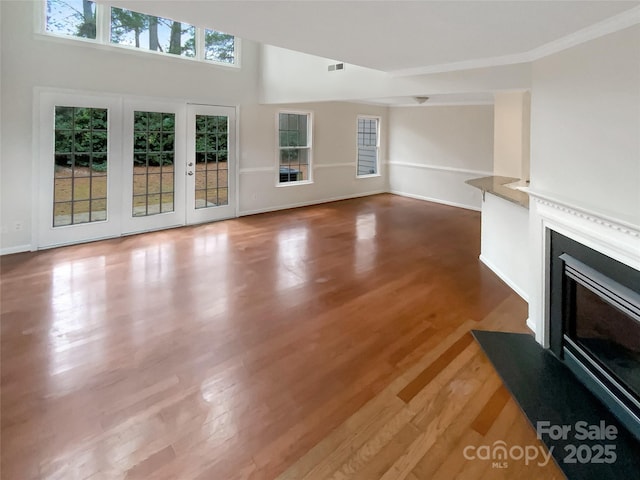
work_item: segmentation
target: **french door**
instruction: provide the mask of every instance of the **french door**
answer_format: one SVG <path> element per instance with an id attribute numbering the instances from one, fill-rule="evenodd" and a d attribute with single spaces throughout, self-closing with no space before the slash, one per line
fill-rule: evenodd
<path id="1" fill-rule="evenodd" d="M 192 224 L 218 220 L 235 216 L 236 175 L 235 170 L 235 109 L 231 107 L 217 107 L 201 105 L 188 105 L 187 132 L 188 145 L 187 150 L 187 223 Z"/>
<path id="2" fill-rule="evenodd" d="M 33 245 L 43 248 L 234 217 L 236 188 L 235 111 L 234 107 L 216 107 L 130 98 L 45 92 L 40 94 L 38 181 L 37 200 L 34 215 L 37 226 Z"/>
<path id="3" fill-rule="evenodd" d="M 184 225 L 186 216 L 185 207 L 185 119 L 183 106 L 170 103 L 148 102 L 124 100 L 123 161 L 124 180 L 122 184 L 124 210 L 122 231 L 126 234 Z"/>
<path id="4" fill-rule="evenodd" d="M 121 103 L 117 98 L 44 93 L 40 95 L 39 136 L 39 159 L 36 170 L 38 181 L 36 209 L 34 217 L 38 228 L 33 230 L 38 235 L 33 244 L 42 247 L 74 243 L 115 236 L 121 232 L 122 196 L 118 194 L 118 185 L 122 179 L 122 164 L 117 132 L 122 131 L 121 112 Z"/>

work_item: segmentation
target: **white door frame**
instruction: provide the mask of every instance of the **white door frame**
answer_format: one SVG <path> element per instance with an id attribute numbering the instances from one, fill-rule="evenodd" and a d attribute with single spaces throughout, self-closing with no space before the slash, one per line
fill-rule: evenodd
<path id="1" fill-rule="evenodd" d="M 239 206 L 238 136 L 239 120 L 236 107 L 193 104 L 154 98 L 58 89 L 35 88 L 34 92 L 33 125 L 32 238 L 32 250 L 61 246 L 117 237 L 128 234 L 237 217 Z M 108 109 L 107 220 L 66 226 L 53 227 L 54 160 L 55 148 L 55 106 L 67 106 Z M 174 210 L 176 215 L 162 214 L 145 217 L 131 217 L 132 183 L 131 177 L 133 141 L 132 124 L 134 110 L 171 112 L 176 114 L 176 141 Z M 195 156 L 195 114 L 228 116 L 228 205 L 201 209 L 193 208 L 195 204 L 193 186 L 186 174 L 188 161 Z"/>
<path id="2" fill-rule="evenodd" d="M 120 236 L 121 232 L 122 197 L 115 187 L 122 179 L 122 150 L 121 146 L 122 122 L 122 97 L 103 95 L 95 95 L 80 93 L 65 93 L 53 91 L 39 92 L 39 106 L 37 119 L 38 143 L 34 174 L 37 178 L 37 194 L 34 198 L 33 213 L 36 236 L 34 244 L 39 249 Z M 55 106 L 68 106 L 90 108 L 104 108 L 108 109 L 107 200 L 107 220 L 64 226 L 53 227 L 54 176 L 55 170 L 54 156 L 55 152 Z"/>
<path id="3" fill-rule="evenodd" d="M 186 212 L 187 225 L 196 224 L 237 217 L 237 195 L 238 173 L 236 107 L 195 104 L 188 104 L 187 109 L 187 152 L 186 161 L 187 165 Z M 226 116 L 228 120 L 228 137 L 227 141 L 228 155 L 228 205 L 196 209 L 195 205 L 195 136 L 196 124 L 195 119 L 196 115 Z M 194 174 L 189 176 L 190 172 Z"/>

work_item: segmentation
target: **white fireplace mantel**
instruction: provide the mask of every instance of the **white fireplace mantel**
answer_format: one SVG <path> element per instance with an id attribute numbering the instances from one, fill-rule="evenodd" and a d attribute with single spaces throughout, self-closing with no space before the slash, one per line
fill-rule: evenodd
<path id="1" fill-rule="evenodd" d="M 548 312 L 546 294 L 547 270 L 549 266 L 549 256 L 546 238 L 547 229 L 555 231 L 635 269 L 640 271 L 640 227 L 534 192 L 530 192 L 530 243 L 532 250 L 532 269 L 533 279 L 529 301 L 529 325 L 534 331 L 538 342 L 546 348 L 549 346 Z"/>

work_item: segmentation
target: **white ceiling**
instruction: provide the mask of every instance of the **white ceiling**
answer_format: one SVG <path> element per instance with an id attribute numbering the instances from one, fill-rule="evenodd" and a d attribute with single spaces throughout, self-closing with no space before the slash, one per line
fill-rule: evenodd
<path id="1" fill-rule="evenodd" d="M 389 72 L 411 71 L 463 62 L 470 62 L 527 53 L 617 15 L 639 6 L 640 1 L 594 1 L 564 0 L 542 1 L 327 1 L 243 1 L 97 0 L 114 5 L 224 31 L 243 38 Z"/>

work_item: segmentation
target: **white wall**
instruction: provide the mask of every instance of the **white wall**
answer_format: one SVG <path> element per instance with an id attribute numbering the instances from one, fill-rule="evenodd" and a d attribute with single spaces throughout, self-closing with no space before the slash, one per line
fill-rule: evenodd
<path id="1" fill-rule="evenodd" d="M 239 105 L 239 168 L 240 172 L 239 193 L 240 214 L 262 211 L 387 190 L 383 163 L 386 159 L 386 144 L 382 145 L 382 177 L 364 179 L 355 179 L 356 131 L 356 115 L 360 113 L 382 116 L 383 139 L 386 138 L 386 108 L 340 103 L 305 105 L 296 108 L 313 110 L 315 114 L 314 184 L 275 188 L 276 146 L 275 117 L 278 106 L 258 106 L 259 46 L 246 40 L 242 42 L 242 69 L 215 66 L 190 60 L 91 44 L 71 39 L 60 39 L 34 33 L 36 2 L 2 2 L 0 6 L 2 23 L 1 122 L 1 225 L 0 252 L 6 253 L 28 249 L 31 243 L 32 203 L 32 183 L 37 173 L 32 171 L 34 123 L 34 93 L 37 87 L 143 96 L 206 104 Z M 22 227 L 21 231 L 14 228 L 18 222 Z"/>
<path id="2" fill-rule="evenodd" d="M 465 184 L 466 180 L 492 174 L 493 152 L 493 132 L 494 122 L 492 105 L 466 106 L 399 107 L 389 109 L 389 174 L 390 190 L 395 193 L 478 210 L 482 204 L 480 190 Z"/>
<path id="3" fill-rule="evenodd" d="M 383 72 L 346 63 L 344 70 L 329 72 L 326 68 L 337 61 L 263 44 L 261 59 L 261 88 L 260 97 L 262 103 L 273 103 L 370 99 L 384 97 L 448 93 L 461 93 L 494 91 L 530 88 L 530 64 L 522 64 L 425 75 L 399 77 Z"/>
<path id="4" fill-rule="evenodd" d="M 388 190 L 385 165 L 387 148 L 387 108 L 340 102 L 336 103 L 322 103 L 274 105 L 246 105 L 241 108 L 240 140 L 242 147 L 240 162 L 240 188 L 243 193 L 240 198 L 240 215 L 337 199 L 382 192 Z M 295 185 L 276 187 L 276 114 L 281 109 L 287 109 L 313 112 L 313 184 Z M 356 149 L 357 117 L 360 113 L 381 117 L 380 177 L 356 178 Z"/>
<path id="5" fill-rule="evenodd" d="M 531 121 L 531 190 L 538 192 L 595 212 L 640 226 L 640 26 L 637 25 L 533 62 Z"/>
<path id="6" fill-rule="evenodd" d="M 493 169 L 494 175 L 512 177 L 527 180 L 529 176 L 530 122 L 530 92 L 499 92 L 495 94 L 494 115 L 494 158 Z"/>
<path id="7" fill-rule="evenodd" d="M 529 254 L 529 213 L 528 209 L 487 192 L 482 208 L 481 251 L 480 259 L 488 266 L 517 293 L 524 299 L 528 300 L 531 279 L 530 274 L 531 264 Z"/>
<path id="8" fill-rule="evenodd" d="M 546 252 L 544 223 L 597 249 L 599 244 L 607 245 L 613 252 L 612 257 L 624 251 L 625 242 L 631 243 L 632 234 L 621 242 L 618 236 L 626 237 L 626 232 L 632 232 L 640 227 L 640 26 L 636 25 L 535 62 L 533 68 L 531 147 L 531 189 L 565 206 L 561 208 L 548 207 L 532 202 L 530 213 L 530 244 L 531 290 L 529 306 L 529 319 L 536 327 L 536 339 L 545 346 L 548 341 L 544 305 Z M 539 208 L 548 210 L 544 221 Z M 574 211 L 566 205 L 578 207 L 579 213 Z M 617 222 L 624 224 L 619 228 L 615 226 Z"/>
<path id="9" fill-rule="evenodd" d="M 31 244 L 32 162 L 33 155 L 32 140 L 34 87 L 49 87 L 150 96 L 213 104 L 232 105 L 257 102 L 258 62 L 259 49 L 257 45 L 247 41 L 243 42 L 243 69 L 218 67 L 200 62 L 140 52 L 131 52 L 115 47 L 100 47 L 74 40 L 58 39 L 34 33 L 36 2 L 2 2 L 2 66 L 2 160 L 1 171 L 2 201 L 1 211 L 2 235 L 0 242 L 4 251 Z M 21 231 L 15 231 L 16 221 L 24 225 Z"/>

